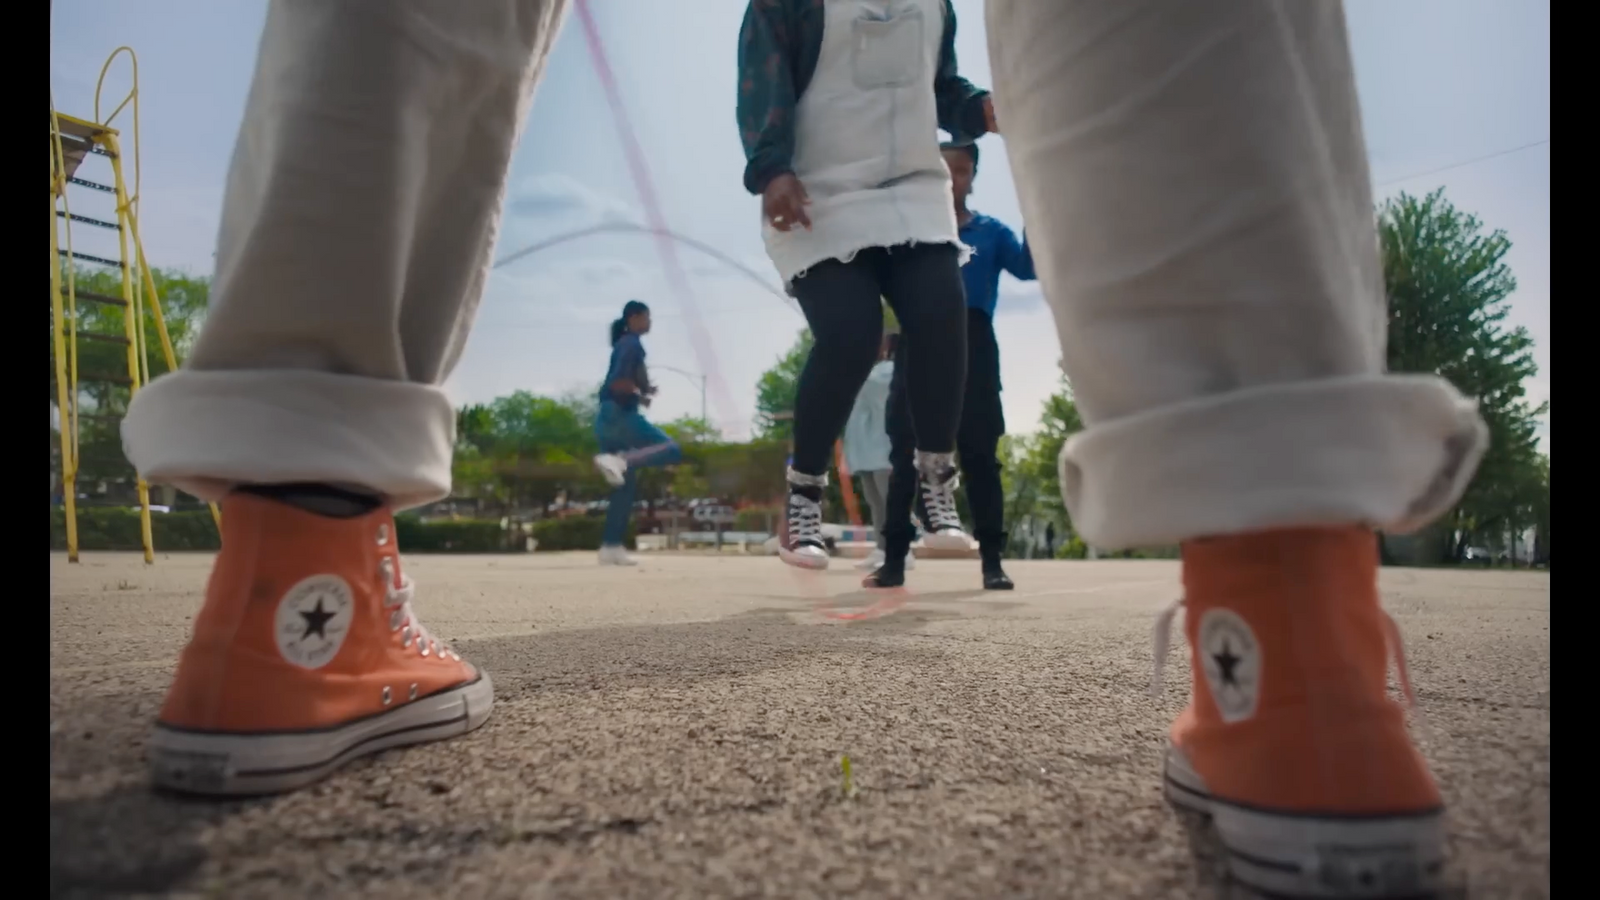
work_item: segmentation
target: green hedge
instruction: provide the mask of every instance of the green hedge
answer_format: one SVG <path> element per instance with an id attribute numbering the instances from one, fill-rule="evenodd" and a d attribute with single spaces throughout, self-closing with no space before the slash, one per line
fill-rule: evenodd
<path id="1" fill-rule="evenodd" d="M 570 517 L 545 519 L 532 523 L 532 535 L 537 541 L 537 552 L 550 552 L 584 550 L 599 550 L 604 522 L 603 516 L 570 516 Z M 624 545 L 631 550 L 635 547 L 636 523 L 630 519 Z"/>
<path id="2" fill-rule="evenodd" d="M 474 553 L 519 552 L 526 549 L 520 533 L 508 533 L 497 520 L 477 520 L 422 522 L 413 516 L 402 515 L 396 518 L 397 543 L 404 553 Z M 77 511 L 79 549 L 87 551 L 141 551 L 143 547 L 137 510 L 118 507 L 85 507 Z M 219 536 L 209 509 L 151 514 L 152 532 L 156 550 L 165 552 L 204 551 L 214 552 L 220 548 Z M 66 550 L 65 511 L 54 506 L 51 510 L 51 550 Z"/>
<path id="3" fill-rule="evenodd" d="M 519 533 L 510 533 L 502 527 L 499 520 L 447 520 L 424 522 L 413 516 L 402 515 L 396 517 L 396 531 L 397 545 L 403 553 L 492 553 L 525 551 L 525 545 Z"/>
<path id="4" fill-rule="evenodd" d="M 1070 537 L 1057 546 L 1055 554 L 1055 559 L 1082 560 L 1087 558 L 1087 545 L 1075 535 Z"/>
<path id="5" fill-rule="evenodd" d="M 86 507 L 77 509 L 78 544 L 81 550 L 118 551 L 143 551 L 139 512 L 133 509 L 118 507 Z M 151 514 L 153 542 L 156 548 L 163 551 L 216 551 L 220 546 L 220 540 L 211 512 L 206 509 L 195 511 L 182 511 Z M 59 507 L 51 507 L 51 550 L 67 549 L 65 510 Z"/>

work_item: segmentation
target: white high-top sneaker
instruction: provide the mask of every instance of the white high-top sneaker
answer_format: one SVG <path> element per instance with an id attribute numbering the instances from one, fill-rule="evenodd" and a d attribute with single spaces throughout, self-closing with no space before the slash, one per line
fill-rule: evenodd
<path id="1" fill-rule="evenodd" d="M 629 566 L 637 565 L 637 560 L 628 555 L 624 547 L 620 545 L 602 545 L 599 551 L 599 565 Z"/>
<path id="2" fill-rule="evenodd" d="M 780 559 L 794 567 L 818 570 L 826 569 L 829 564 L 829 555 L 821 533 L 822 516 L 821 503 L 796 492 L 790 492 L 787 511 L 788 527 L 787 542 L 779 548 Z"/>
<path id="3" fill-rule="evenodd" d="M 931 550 L 970 550 L 974 545 L 973 539 L 963 530 L 955 502 L 955 491 L 959 484 L 959 477 L 947 454 L 924 454 L 918 450 L 919 485 L 929 520 L 929 529 L 923 539 L 924 546 Z"/>

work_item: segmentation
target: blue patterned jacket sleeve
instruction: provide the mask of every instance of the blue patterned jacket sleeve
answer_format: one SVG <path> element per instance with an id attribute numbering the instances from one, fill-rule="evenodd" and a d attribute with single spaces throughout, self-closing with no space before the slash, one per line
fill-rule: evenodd
<path id="1" fill-rule="evenodd" d="M 790 171 L 795 142 L 793 128 L 796 104 L 815 68 L 820 49 L 820 3 L 809 0 L 749 0 L 739 37 L 737 119 L 747 162 L 742 180 L 748 192 L 759 195 L 773 178 Z"/>
<path id="2" fill-rule="evenodd" d="M 960 76 L 955 52 L 956 16 L 950 0 L 945 0 L 945 25 L 934 85 L 939 126 L 951 135 L 952 142 L 959 144 L 971 143 L 988 132 L 982 102 L 989 92 L 978 88 Z"/>

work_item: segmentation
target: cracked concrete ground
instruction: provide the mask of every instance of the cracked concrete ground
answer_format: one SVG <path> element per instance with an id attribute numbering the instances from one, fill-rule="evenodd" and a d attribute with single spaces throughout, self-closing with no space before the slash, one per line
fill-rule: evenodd
<path id="1" fill-rule="evenodd" d="M 52 555 L 50 869 L 53 896 L 495 898 L 947 897 L 1206 898 L 1231 896 L 1207 830 L 1165 806 L 1157 778 L 1164 728 L 1186 699 L 1187 650 L 1174 647 L 1165 696 L 1148 697 L 1153 613 L 1179 590 L 1173 562 L 1015 562 L 1013 594 L 982 593 L 974 562 L 925 562 L 910 574 L 911 599 L 893 615 L 849 624 L 818 614 L 826 594 L 840 607 L 867 603 L 849 566 L 808 577 L 767 558 L 650 556 L 636 569 L 597 568 L 589 554 L 410 558 L 422 619 L 495 676 L 498 704 L 484 729 L 451 742 L 386 753 L 354 764 L 320 786 L 276 799 L 213 803 L 154 795 L 145 780 L 142 746 L 203 589 L 210 557 L 169 555 L 147 569 L 137 556 L 86 553 L 78 566 Z M 1382 574 L 1385 603 L 1402 627 L 1426 722 L 1417 734 L 1451 804 L 1452 864 L 1473 897 L 1512 900 L 1550 896 L 1549 575 L 1536 573 L 1390 569 Z M 856 796 L 841 797 L 840 755 L 851 758 Z"/>

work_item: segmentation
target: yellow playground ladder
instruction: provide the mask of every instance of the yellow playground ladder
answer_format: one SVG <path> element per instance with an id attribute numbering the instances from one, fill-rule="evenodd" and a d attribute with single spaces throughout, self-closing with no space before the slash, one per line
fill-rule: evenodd
<path id="1" fill-rule="evenodd" d="M 52 338 L 57 400 L 61 475 L 69 561 L 78 562 L 76 477 L 79 471 L 79 423 L 86 419 L 117 419 L 105 409 L 82 410 L 80 385 L 86 381 L 126 386 L 129 402 L 150 376 L 144 324 L 148 313 L 157 333 L 168 371 L 176 370 L 176 356 L 166 328 L 152 274 L 146 262 L 137 224 L 137 186 L 132 196 L 127 190 L 118 131 L 108 124 L 131 101 L 134 105 L 135 146 L 138 132 L 137 61 L 126 47 L 115 50 L 101 71 L 101 84 L 115 56 L 126 51 L 133 61 L 134 85 L 125 99 L 104 121 L 98 119 L 99 90 L 96 86 L 96 122 L 80 119 L 51 110 L 51 266 Z M 79 347 L 81 341 L 113 343 L 126 347 L 126 372 L 79 372 Z M 116 259 L 75 250 L 72 230 L 74 223 L 117 233 Z M 80 329 L 79 303 L 121 308 L 121 333 L 103 333 Z M 77 290 L 76 276 L 79 265 L 106 267 L 117 272 L 120 289 L 115 295 Z M 136 480 L 145 563 L 154 563 L 149 486 L 141 477 Z M 93 216 L 74 211 L 70 195 L 94 194 L 114 201 L 114 212 Z M 80 177 L 80 169 L 93 155 L 109 162 L 110 182 Z M 220 515 L 214 503 L 210 508 L 220 530 Z"/>

